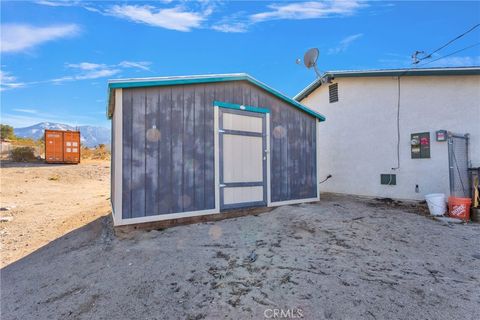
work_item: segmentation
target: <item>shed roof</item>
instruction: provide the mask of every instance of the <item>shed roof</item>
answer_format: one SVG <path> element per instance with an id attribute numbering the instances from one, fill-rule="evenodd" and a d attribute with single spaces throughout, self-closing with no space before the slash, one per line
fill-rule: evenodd
<path id="1" fill-rule="evenodd" d="M 303 105 L 297 101 L 285 95 L 252 77 L 245 73 L 237 73 L 233 74 L 222 74 L 202 75 L 180 76 L 164 77 L 142 78 L 118 79 L 108 80 L 108 93 L 107 116 L 110 120 L 113 114 L 114 98 L 113 90 L 119 88 L 132 88 L 141 87 L 164 86 L 183 85 L 190 84 L 224 82 L 237 81 L 247 81 L 258 87 L 259 87 L 296 108 L 297 108 L 321 121 L 325 121 L 325 117 Z"/>
<path id="2" fill-rule="evenodd" d="M 316 89 L 321 86 L 321 79 L 328 77 L 334 78 L 349 77 L 387 77 L 410 76 L 449 76 L 472 75 L 480 75 L 480 66 L 474 66 L 472 67 L 454 67 L 432 68 L 417 68 L 413 69 L 409 68 L 403 69 L 387 69 L 365 70 L 354 70 L 332 71 L 328 71 L 323 74 L 322 78 L 317 79 L 305 88 L 293 98 L 297 101 L 301 101 Z"/>

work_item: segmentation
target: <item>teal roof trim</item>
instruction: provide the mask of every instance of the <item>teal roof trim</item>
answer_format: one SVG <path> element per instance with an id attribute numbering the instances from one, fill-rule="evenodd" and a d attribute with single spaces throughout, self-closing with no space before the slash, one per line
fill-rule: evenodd
<path id="1" fill-rule="evenodd" d="M 200 78 L 176 78 L 161 80 L 150 80 L 126 82 L 108 82 L 109 89 L 122 88 L 147 87 L 158 86 L 183 85 L 192 84 L 208 83 L 219 82 L 232 81 L 247 80 L 242 76 L 232 76 L 230 77 L 222 77 Z"/>
<path id="2" fill-rule="evenodd" d="M 108 92 L 107 117 L 110 119 L 113 113 L 114 98 L 113 93 L 114 89 L 123 88 L 147 87 L 160 86 L 185 85 L 190 84 L 208 83 L 234 81 L 247 81 L 259 87 L 285 102 L 322 121 L 327 120 L 324 116 L 312 110 L 295 100 L 290 98 L 248 75 L 248 74 L 241 73 L 239 74 L 211 75 L 197 76 L 174 77 L 135 79 L 130 79 L 110 80 L 108 84 Z"/>
<path id="3" fill-rule="evenodd" d="M 218 101 L 214 101 L 212 106 L 216 106 L 224 108 L 247 111 L 259 113 L 270 113 L 269 109 L 243 105 L 230 103 Z"/>

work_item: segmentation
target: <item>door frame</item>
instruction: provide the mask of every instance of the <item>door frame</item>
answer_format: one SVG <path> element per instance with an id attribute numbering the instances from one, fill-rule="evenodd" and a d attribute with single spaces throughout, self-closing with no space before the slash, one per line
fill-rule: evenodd
<path id="1" fill-rule="evenodd" d="M 217 101 L 214 101 L 215 113 L 216 130 L 215 135 L 218 142 L 217 155 L 216 155 L 218 166 L 216 174 L 217 178 L 216 192 L 218 196 L 217 208 L 221 211 L 225 210 L 242 208 L 266 206 L 270 205 L 270 125 L 270 112 L 268 109 L 241 105 Z M 253 136 L 262 137 L 262 148 L 263 152 L 262 169 L 263 185 L 256 182 L 249 182 L 229 183 L 230 187 L 251 186 L 263 186 L 263 201 L 244 202 L 236 204 L 223 204 L 224 195 L 223 188 L 226 184 L 223 184 L 223 141 L 222 134 L 233 134 L 245 136 Z M 262 118 L 262 134 L 250 133 L 244 131 L 240 131 L 223 129 L 223 113 L 227 113 Z"/>

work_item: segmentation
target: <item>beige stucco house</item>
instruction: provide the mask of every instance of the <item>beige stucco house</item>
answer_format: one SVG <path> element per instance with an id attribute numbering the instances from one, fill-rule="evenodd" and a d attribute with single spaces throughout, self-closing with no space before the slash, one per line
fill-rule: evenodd
<path id="1" fill-rule="evenodd" d="M 320 180 L 331 174 L 331 178 L 320 185 L 320 191 L 401 199 L 423 199 L 425 194 L 441 192 L 449 196 L 451 188 L 458 189 L 467 183 L 465 165 L 450 169 L 452 161 L 464 162 L 473 167 L 480 167 L 480 66 L 459 68 L 409 69 L 358 71 L 330 71 L 300 92 L 294 99 L 326 116 L 327 120 L 319 129 L 319 148 L 320 152 L 319 167 Z M 449 153 L 448 133 L 469 137 L 468 160 L 462 152 L 464 139 L 455 139 L 456 145 L 450 146 L 457 151 Z M 459 176 L 463 176 L 463 181 L 455 181 Z"/>

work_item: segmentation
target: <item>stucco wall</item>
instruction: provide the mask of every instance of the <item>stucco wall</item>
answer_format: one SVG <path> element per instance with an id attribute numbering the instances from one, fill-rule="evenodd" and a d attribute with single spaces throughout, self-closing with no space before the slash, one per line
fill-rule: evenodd
<path id="1" fill-rule="evenodd" d="M 458 133 L 469 133 L 471 138 L 470 142 L 470 156 L 473 166 L 480 166 L 480 76 L 418 76 L 401 78 L 401 100 L 400 123 L 401 134 L 400 153 L 401 168 L 395 171 L 391 169 L 397 165 L 396 143 L 397 139 L 396 122 L 398 88 L 396 77 L 361 78 L 337 78 L 339 93 L 339 102 L 329 104 L 328 93 L 328 85 L 322 86 L 300 102 L 327 116 L 327 121 L 320 125 L 320 163 L 319 167 L 320 179 L 331 173 L 333 177 L 321 185 L 320 191 L 406 199 L 422 199 L 425 194 L 436 192 L 449 194 L 449 178 L 447 142 L 435 142 L 435 131 L 443 129 Z M 410 146 L 410 134 L 430 131 L 431 145 L 431 159 L 411 159 Z M 380 185 L 380 173 L 397 173 L 397 186 Z M 415 193 L 415 187 L 418 183 L 419 193 Z"/>

